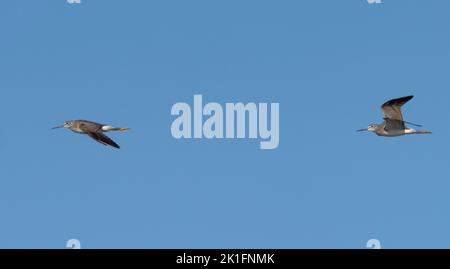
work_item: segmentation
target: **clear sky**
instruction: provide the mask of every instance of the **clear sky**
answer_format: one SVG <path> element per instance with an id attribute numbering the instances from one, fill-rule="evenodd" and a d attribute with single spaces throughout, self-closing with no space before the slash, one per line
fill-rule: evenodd
<path id="1" fill-rule="evenodd" d="M 174 0 L 168 1 L 82 0 L 82 4 L 69 4 L 64 0 L 9 0 L 0 2 L 0 248 L 64 248 L 68 238 L 80 239 L 83 248 L 364 248 L 368 239 L 379 238 L 384 248 L 450 248 L 449 106 L 450 36 L 450 0 L 383 0 L 383 4 L 368 4 L 366 0 L 277 1 L 259 0 Z M 280 102 L 280 144 L 277 150 L 259 150 L 259 140 L 175 140 L 170 133 L 172 105 L 178 102 L 192 103 L 194 94 L 202 94 L 205 102 Z M 404 107 L 406 120 L 422 124 L 434 135 L 385 138 L 355 131 L 372 122 L 382 122 L 380 106 L 385 100 L 411 94 L 417 96 Z M 86 137 L 66 130 L 50 130 L 65 120 L 83 118 L 122 127 L 132 127 L 131 131 L 108 134 L 123 148 L 105 147 Z"/>

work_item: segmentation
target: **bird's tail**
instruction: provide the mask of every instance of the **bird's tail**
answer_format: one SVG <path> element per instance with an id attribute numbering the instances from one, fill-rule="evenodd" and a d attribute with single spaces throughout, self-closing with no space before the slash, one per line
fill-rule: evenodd
<path id="1" fill-rule="evenodd" d="M 415 134 L 432 134 L 432 132 L 431 131 L 423 130 L 419 130 L 414 133 Z"/>
<path id="2" fill-rule="evenodd" d="M 128 128 L 118 128 L 106 125 L 102 127 L 102 131 L 106 132 L 113 131 L 125 131 L 130 129 Z"/>

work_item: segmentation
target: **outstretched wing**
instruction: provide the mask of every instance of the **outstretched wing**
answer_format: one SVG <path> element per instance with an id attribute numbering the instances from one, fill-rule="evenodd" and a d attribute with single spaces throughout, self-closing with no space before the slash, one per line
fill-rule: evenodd
<path id="1" fill-rule="evenodd" d="M 109 145 L 111 146 L 119 149 L 121 147 L 111 139 L 102 133 L 100 132 L 86 132 L 88 136 L 89 136 L 98 142 L 103 144 L 105 145 Z"/>
<path id="2" fill-rule="evenodd" d="M 405 96 L 407 97 L 403 97 L 395 99 L 390 100 L 385 103 L 381 106 L 381 110 L 382 110 L 384 114 L 384 118 L 403 121 L 403 116 L 401 111 L 401 107 L 406 103 L 411 100 L 414 96 Z"/>

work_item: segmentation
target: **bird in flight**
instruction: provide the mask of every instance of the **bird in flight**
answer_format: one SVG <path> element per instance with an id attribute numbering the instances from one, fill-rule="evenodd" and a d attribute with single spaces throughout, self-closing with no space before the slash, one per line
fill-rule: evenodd
<path id="1" fill-rule="evenodd" d="M 71 130 L 76 133 L 85 134 L 92 138 L 98 142 L 104 145 L 108 145 L 119 149 L 121 147 L 107 136 L 103 132 L 116 131 L 122 131 L 129 130 L 129 128 L 118 128 L 107 125 L 85 120 L 72 120 L 66 121 L 63 125 L 57 126 L 51 129 L 66 128 Z"/>
<path id="2" fill-rule="evenodd" d="M 419 130 L 412 129 L 407 127 L 406 124 L 415 125 L 413 126 L 422 127 L 419 125 L 404 121 L 403 116 L 400 108 L 415 96 L 408 96 L 399 98 L 390 100 L 385 103 L 381 106 L 381 109 L 384 114 L 384 122 L 380 124 L 370 124 L 367 128 L 358 130 L 358 132 L 366 131 L 373 132 L 379 136 L 385 136 L 389 137 L 400 136 L 410 134 L 431 134 L 431 131 Z"/>

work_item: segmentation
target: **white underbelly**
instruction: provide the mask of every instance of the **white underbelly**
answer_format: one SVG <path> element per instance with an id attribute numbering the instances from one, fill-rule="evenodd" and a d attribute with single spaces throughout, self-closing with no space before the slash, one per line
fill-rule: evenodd
<path id="1" fill-rule="evenodd" d="M 393 137 L 405 135 L 409 134 L 413 134 L 417 131 L 413 129 L 405 129 L 403 130 L 390 130 L 390 131 L 380 135 L 384 136 Z"/>

